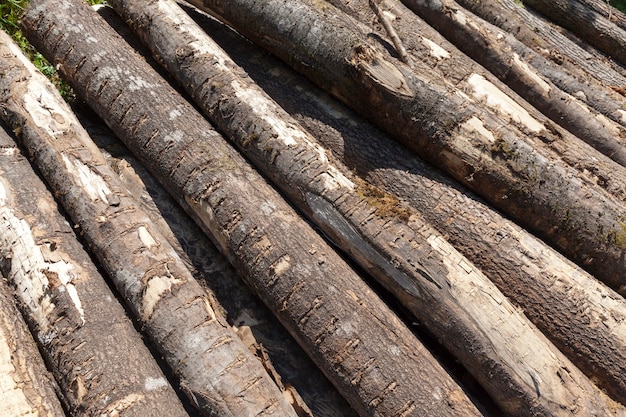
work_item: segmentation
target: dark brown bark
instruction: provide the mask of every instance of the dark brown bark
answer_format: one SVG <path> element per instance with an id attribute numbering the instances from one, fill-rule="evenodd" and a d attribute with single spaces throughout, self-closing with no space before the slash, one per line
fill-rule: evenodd
<path id="1" fill-rule="evenodd" d="M 453 249 L 417 214 L 405 209 L 371 185 L 357 181 L 346 168 L 331 162 L 314 139 L 274 102 L 209 38 L 174 3 L 167 1 L 151 2 L 114 0 L 110 3 L 134 26 L 153 52 L 214 122 L 265 175 L 270 178 L 322 230 L 393 293 L 474 375 L 508 412 L 522 411 L 552 413 L 555 407 L 542 399 L 559 402 L 564 407 L 575 398 L 594 397 L 593 388 L 580 375 L 564 385 L 558 376 L 566 362 L 555 351 L 552 362 L 545 353 L 553 350 L 503 298 L 497 289 L 465 259 Z M 526 366 L 534 370 L 537 380 L 552 381 L 541 385 L 542 395 L 537 399 L 537 387 L 527 375 Z M 518 357 L 525 357 L 525 366 L 522 372 L 517 361 Z M 497 305 L 491 301 L 495 298 L 501 301 Z"/>
<path id="2" fill-rule="evenodd" d="M 616 399 L 626 403 L 626 382 L 623 378 L 626 368 L 626 333 L 622 330 L 626 309 L 625 300 L 607 288 L 533 236 L 502 216 L 469 192 L 462 189 L 410 154 L 384 134 L 337 103 L 278 61 L 255 49 L 247 42 L 213 21 L 202 19 L 202 28 L 284 108 L 321 142 L 338 159 L 369 182 L 402 199 L 421 212 L 423 216 L 495 283 L 574 363 Z M 197 12 L 192 17 L 200 19 Z"/>
<path id="3" fill-rule="evenodd" d="M 24 417 L 28 416 L 57 417 L 66 416 L 57 395 L 58 387 L 46 367 L 28 328 L 16 307 L 14 298 L 6 284 L 4 277 L 0 276 L 0 397 L 2 401 L 0 405 L 0 415 L 8 417 Z"/>
<path id="4" fill-rule="evenodd" d="M 273 0 L 260 3 L 249 0 L 239 0 L 217 4 L 209 1 L 209 8 L 243 34 L 274 53 L 383 128 L 411 149 L 481 195 L 496 207 L 548 240 L 559 249 L 614 288 L 626 292 L 624 277 L 624 229 L 620 223 L 624 217 L 622 177 L 626 179 L 623 168 L 569 135 L 556 129 L 549 120 L 533 118 L 478 74 L 469 81 L 473 88 L 461 92 L 437 77 L 429 77 L 431 70 L 422 67 L 413 71 L 379 50 L 356 27 L 354 22 L 329 5 L 309 5 L 302 1 Z M 503 112 L 501 104 L 512 107 L 509 113 Z"/>
<path id="5" fill-rule="evenodd" d="M 600 14 L 587 7 L 581 2 L 577 0 L 524 0 L 524 4 L 533 8 L 567 29 L 569 29 L 584 40 L 623 64 L 626 64 L 626 32 Z"/>
<path id="6" fill-rule="evenodd" d="M 34 158 L 35 162 L 75 223 L 80 225 L 83 237 L 113 281 L 149 338 L 170 365 L 191 402 L 206 416 L 255 416 L 270 413 L 276 416 L 295 416 L 295 412 L 287 403 L 261 364 L 249 351 L 227 324 L 217 308 L 146 214 L 123 187 L 70 109 L 47 79 L 32 66 L 7 37 L 0 45 L 3 60 L 0 64 L 3 112 L 0 116 L 16 130 L 23 145 Z"/>
<path id="7" fill-rule="evenodd" d="M 50 60 L 61 67 L 63 74 L 117 134 L 203 227 L 258 294 L 361 415 L 478 415 L 477 411 L 460 389 L 402 323 L 343 261 L 244 160 L 202 117 L 117 37 L 96 14 L 79 1 L 32 1 L 22 21 L 29 37 Z M 91 38 L 108 40 L 98 48 L 104 52 L 94 57 L 92 47 L 83 40 Z M 78 21 L 84 29 L 80 36 L 72 36 L 70 28 L 75 28 Z M 53 15 L 47 12 L 52 5 L 60 12 Z M 115 70 L 124 61 L 123 74 Z"/>
<path id="8" fill-rule="evenodd" d="M 166 415 L 187 416 L 178 398 L 108 286 L 76 238 L 65 218 L 60 214 L 52 196 L 4 130 L 0 130 L 0 191 L 0 253 L 3 274 L 9 280 L 21 302 L 22 312 L 32 324 L 33 332 L 61 390 L 67 408 L 73 416 L 88 416 L 119 413 L 128 416 Z"/>

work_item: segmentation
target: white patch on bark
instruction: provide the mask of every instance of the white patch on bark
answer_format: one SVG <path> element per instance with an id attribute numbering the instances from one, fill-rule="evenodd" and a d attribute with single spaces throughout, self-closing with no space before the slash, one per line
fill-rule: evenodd
<path id="1" fill-rule="evenodd" d="M 50 324 L 47 317 L 55 307 L 51 300 L 51 292 L 55 289 L 51 287 L 46 273 L 55 275 L 67 292 L 84 324 L 84 311 L 77 291 L 72 282 L 74 276 L 72 272 L 75 266 L 62 260 L 54 262 L 47 261 L 43 254 L 42 247 L 36 243 L 28 222 L 17 217 L 11 209 L 5 205 L 7 192 L 0 181 L 1 195 L 5 196 L 0 207 L 0 244 L 4 250 L 10 253 L 11 259 L 11 270 L 8 279 L 12 280 L 17 288 L 17 293 L 32 312 L 34 318 L 44 334 L 49 332 Z"/>
<path id="2" fill-rule="evenodd" d="M 474 116 L 464 122 L 460 127 L 467 130 L 470 132 L 476 132 L 487 139 L 491 143 L 495 143 L 495 138 L 492 132 L 486 128 L 481 120 Z"/>
<path id="3" fill-rule="evenodd" d="M 169 120 L 174 120 L 178 117 L 182 115 L 182 114 L 181 110 L 177 109 L 174 109 L 170 111 L 169 116 Z"/>
<path id="4" fill-rule="evenodd" d="M 56 111 L 58 107 L 58 100 L 49 90 L 43 89 L 36 82 L 29 85 L 26 91 L 22 97 L 24 108 L 30 115 L 34 124 L 38 127 L 44 130 L 53 137 L 59 135 L 70 126 L 70 122 L 66 118 Z"/>
<path id="5" fill-rule="evenodd" d="M 461 11 L 457 9 L 454 9 L 452 15 L 453 17 L 456 22 L 463 26 L 467 26 L 468 22 L 467 20 L 467 16 Z"/>
<path id="6" fill-rule="evenodd" d="M 275 275 L 280 275 L 286 271 L 291 267 L 291 259 L 289 255 L 283 255 L 278 262 L 273 265 L 273 271 Z"/>
<path id="7" fill-rule="evenodd" d="M 618 110 L 618 112 L 620 115 L 623 123 L 626 123 L 626 111 L 622 110 Z"/>
<path id="8" fill-rule="evenodd" d="M 137 91 L 142 89 L 145 88 L 150 88 L 151 84 L 148 83 L 143 79 L 137 76 L 131 75 L 128 78 L 131 82 L 128 87 L 131 92 Z"/>
<path id="9" fill-rule="evenodd" d="M 423 44 L 430 49 L 430 55 L 434 57 L 439 60 L 446 59 L 450 57 L 450 53 L 442 47 L 431 40 L 423 36 L 421 36 Z"/>
<path id="10" fill-rule="evenodd" d="M 538 85 L 540 86 L 544 94 L 549 94 L 551 90 L 550 86 L 538 73 L 530 68 L 527 63 L 520 59 L 519 55 L 515 52 L 513 55 L 513 64 L 516 66 L 531 79 Z"/>
<path id="11" fill-rule="evenodd" d="M 166 379 L 162 377 L 156 378 L 148 377 L 145 381 L 144 387 L 147 391 L 151 391 L 166 387 L 169 385 Z"/>
<path id="12" fill-rule="evenodd" d="M 505 93 L 496 86 L 487 80 L 481 75 L 474 73 L 468 79 L 468 84 L 473 90 L 473 95 L 476 100 L 485 100 L 486 104 L 497 112 L 506 115 L 514 121 L 525 126 L 534 133 L 544 130 L 544 126 L 537 120 L 531 116 L 528 112 Z"/>
<path id="13" fill-rule="evenodd" d="M 182 282 L 182 281 L 170 275 L 168 276 L 153 276 L 148 282 L 144 291 L 142 302 L 142 310 L 146 320 L 151 317 L 157 304 L 166 293 L 170 293 L 173 286 Z"/>
<path id="14" fill-rule="evenodd" d="M 22 417 L 37 416 L 38 412 L 30 406 L 29 402 L 22 389 L 21 385 L 16 382 L 13 377 L 17 373 L 13 363 L 13 353 L 11 350 L 9 341 L 12 336 L 6 334 L 4 329 L 0 326 L 0 397 L 2 401 L 0 405 L 0 415 L 5 416 L 17 416 Z"/>
<path id="15" fill-rule="evenodd" d="M 145 245 L 147 249 L 149 249 L 159 244 L 156 241 L 146 228 L 147 227 L 141 226 L 138 229 L 138 235 L 143 244 Z"/>
<path id="16" fill-rule="evenodd" d="M 92 201 L 102 200 L 105 204 L 109 204 L 108 196 L 113 194 L 104 178 L 95 172 L 81 161 L 77 159 L 68 157 L 66 154 L 62 154 L 62 158 L 68 171 L 88 194 Z"/>
<path id="17" fill-rule="evenodd" d="M 438 235 L 432 234 L 427 240 L 433 249 L 440 254 L 443 264 L 448 271 L 447 278 L 450 283 L 451 299 L 456 300 L 458 307 L 472 317 L 489 341 L 489 348 L 493 349 L 497 357 L 526 384 L 530 391 L 536 391 L 544 400 L 563 404 L 571 399 L 568 391 L 573 379 L 575 384 L 580 384 L 579 377 L 575 372 L 564 376 L 561 367 L 576 368 L 562 355 L 556 349 L 501 293 L 494 284 L 475 268 L 451 245 Z M 565 377 L 570 380 L 562 381 L 560 377 Z"/>

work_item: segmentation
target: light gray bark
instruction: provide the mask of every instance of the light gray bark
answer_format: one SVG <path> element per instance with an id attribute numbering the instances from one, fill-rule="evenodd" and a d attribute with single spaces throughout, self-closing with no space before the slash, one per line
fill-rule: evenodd
<path id="1" fill-rule="evenodd" d="M 254 289 L 359 413 L 363 415 L 479 415 L 477 411 L 458 386 L 400 321 L 329 246 L 291 208 L 200 115 L 119 39 L 101 19 L 80 1 L 32 1 L 22 20 L 25 33 L 51 61 L 58 65 L 77 91 L 155 175 L 211 236 L 213 240 Z M 87 39 L 106 39 L 106 53 L 94 56 Z M 71 36 L 71 32 L 79 24 L 82 36 Z M 59 13 L 47 13 L 52 4 Z"/>

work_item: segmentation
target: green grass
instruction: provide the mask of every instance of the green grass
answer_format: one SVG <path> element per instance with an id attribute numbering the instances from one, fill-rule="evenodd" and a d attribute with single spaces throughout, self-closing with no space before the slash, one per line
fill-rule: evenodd
<path id="1" fill-rule="evenodd" d="M 625 13 L 626 13 L 626 0 L 611 0 L 610 3 L 612 5 L 619 10 Z"/>

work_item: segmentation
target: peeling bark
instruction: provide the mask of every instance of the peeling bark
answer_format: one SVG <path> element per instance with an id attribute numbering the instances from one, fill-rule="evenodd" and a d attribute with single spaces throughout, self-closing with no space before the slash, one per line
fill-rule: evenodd
<path id="1" fill-rule="evenodd" d="M 327 4 L 277 0 L 268 1 L 236 0 L 226 3 L 208 2 L 208 7 L 194 0 L 202 8 L 207 8 L 243 34 L 269 50 L 389 132 L 412 150 L 485 198 L 493 205 L 537 233 L 615 289 L 626 292 L 624 246 L 626 233 L 621 224 L 626 214 L 623 206 L 625 169 L 559 129 L 548 120 L 534 118 L 518 104 L 479 74 L 471 76 L 464 91 L 457 89 L 432 73 L 425 65 L 411 71 L 404 65 L 376 48 L 357 27 L 354 21 Z"/>
<path id="2" fill-rule="evenodd" d="M 3 93 L 3 117 L 14 129 L 71 217 L 80 227 L 84 238 L 144 328 L 147 335 L 170 365 L 191 402 L 206 416 L 255 416 L 260 415 L 295 416 L 295 412 L 287 403 L 261 364 L 247 349 L 227 324 L 203 289 L 146 214 L 123 187 L 69 107 L 43 75 L 36 70 L 9 39 L 0 35 L 0 51 L 2 55 L 0 89 Z"/>
<path id="3" fill-rule="evenodd" d="M 551 412 L 553 408 L 566 407 L 589 396 L 590 404 L 584 409 L 603 408 L 602 401 L 594 400 L 594 390 L 582 375 L 571 373 L 572 381 L 562 381 L 561 368 L 574 368 L 527 323 L 525 318 L 506 301 L 497 288 L 414 212 L 401 206 L 369 184 L 359 182 L 349 174 L 347 169 L 330 161 L 324 151 L 308 133 L 253 82 L 175 3 L 164 1 L 153 2 L 110 0 L 112 5 L 131 23 L 153 52 L 214 122 L 265 175 L 269 178 L 322 230 L 393 293 L 474 375 L 507 411 L 516 413 L 523 409 L 530 413 Z M 533 378 L 544 382 L 539 389 Z M 536 376 L 528 377 L 529 368 Z"/>
<path id="4" fill-rule="evenodd" d="M 587 42 L 623 64 L 626 64 L 626 31 L 620 28 L 602 15 L 587 7 L 581 1 L 575 0 L 524 0 L 524 4 L 528 5 L 551 19 L 562 26 L 570 30 Z"/>
<path id="5" fill-rule="evenodd" d="M 94 13 L 79 1 L 32 1 L 22 20 L 26 34 L 61 70 L 77 91 L 107 123 L 211 236 L 213 240 L 253 288 L 360 414 L 377 416 L 396 415 L 479 415 L 460 388 L 400 321 L 345 263 L 244 160 L 209 124 L 142 60 L 128 50 L 128 46 Z M 89 43 L 90 38 L 103 41 L 99 54 L 94 55 Z M 72 36 L 72 30 L 80 27 L 80 36 Z M 59 13 L 47 13 L 52 4 Z"/>
<path id="6" fill-rule="evenodd" d="M 4 277 L 0 276 L 0 397 L 3 401 L 0 405 L 0 415 L 7 417 L 47 416 L 54 417 L 66 416 L 57 395 L 58 388 L 51 374 L 46 368 L 32 336 L 15 305 L 15 301 L 8 287 L 4 281 Z"/>
<path id="7" fill-rule="evenodd" d="M 46 188 L 3 129 L 0 133 L 0 254 L 2 261 L 2 272 L 10 282 L 21 302 L 22 312 L 32 324 L 33 332 L 62 391 L 64 400 L 71 415 L 88 416 L 118 413 L 125 416 L 169 415 L 182 417 L 187 415 L 176 395 L 120 305 L 80 244 Z"/>
<path id="8" fill-rule="evenodd" d="M 478 267 L 587 375 L 614 398 L 626 404 L 626 382 L 623 377 L 626 372 L 626 301 L 542 242 L 491 208 L 469 192 L 454 184 L 395 143 L 387 136 L 346 109 L 289 69 L 212 20 L 202 19 L 202 28 L 282 106 L 326 148 L 332 151 L 333 159 L 338 159 L 369 182 L 398 197 L 416 209 L 463 254 Z M 193 19 L 201 19 L 196 11 Z"/>

